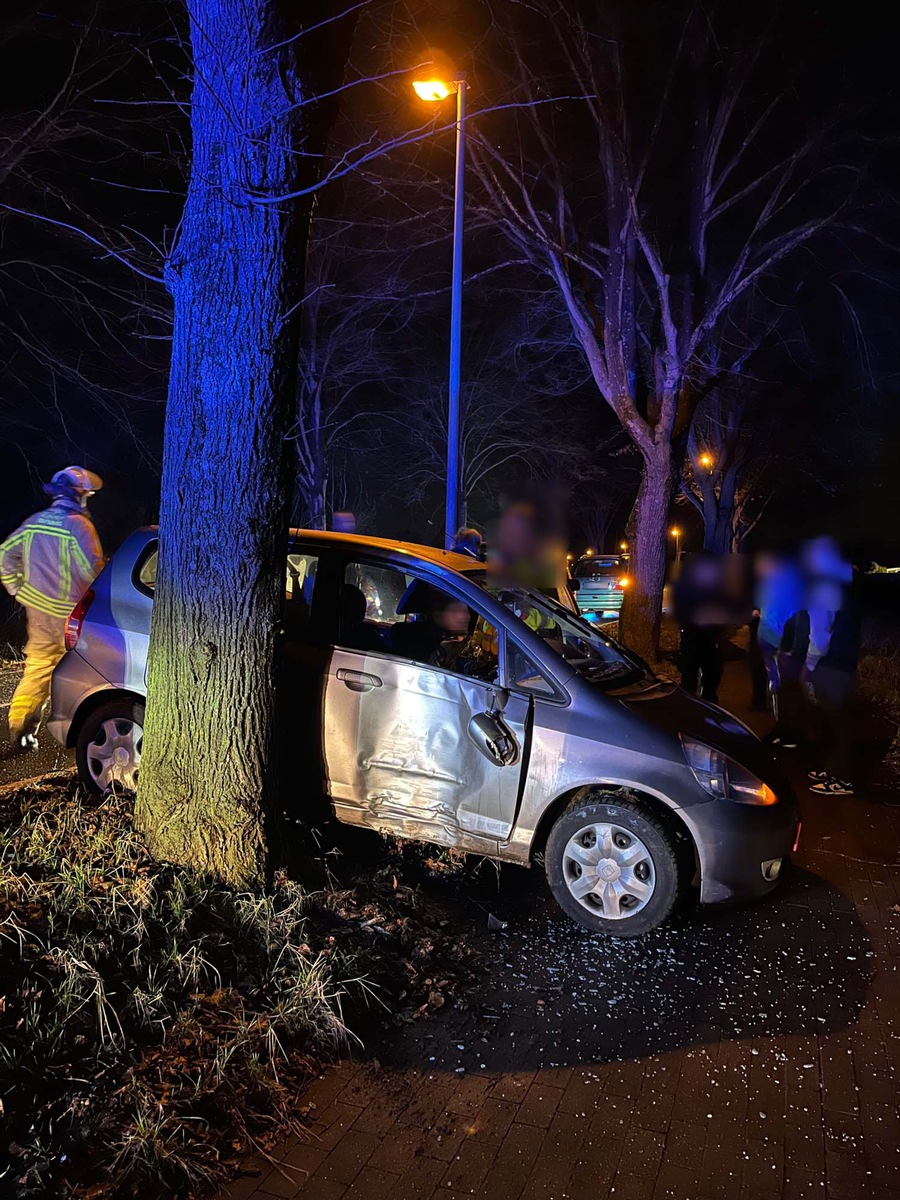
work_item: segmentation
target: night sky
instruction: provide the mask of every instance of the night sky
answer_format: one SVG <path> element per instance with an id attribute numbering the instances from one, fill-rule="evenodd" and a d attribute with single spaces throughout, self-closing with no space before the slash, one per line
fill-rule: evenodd
<path id="1" fill-rule="evenodd" d="M 93 3 L 11 5 L 0 19 L 0 201 L 31 216 L 0 210 L 0 352 L 2 391 L 0 526 L 5 531 L 40 504 L 39 483 L 61 465 L 78 461 L 101 472 L 108 486 L 94 504 L 98 525 L 110 549 L 135 524 L 155 518 L 170 311 L 164 287 L 117 262 L 109 250 L 158 278 L 177 225 L 189 162 L 189 63 L 180 4 L 102 0 L 92 21 Z M 765 437 L 794 468 L 779 472 L 759 539 L 827 527 L 863 535 L 872 557 L 900 561 L 896 514 L 900 500 L 897 211 L 898 141 L 895 33 L 883 5 L 757 4 L 749 14 L 724 4 L 704 10 L 723 46 L 760 44 L 759 89 L 788 87 L 790 120 L 838 134 L 837 160 L 853 164 L 859 180 L 842 229 L 807 246 L 770 284 L 785 318 L 750 366 L 757 404 L 779 415 Z M 318 196 L 312 241 L 330 285 L 322 331 L 365 289 L 381 298 L 377 314 L 354 341 L 365 346 L 368 368 L 343 362 L 354 420 L 335 444 L 333 470 L 342 482 L 334 503 L 357 508 L 365 531 L 436 540 L 440 526 L 440 439 L 432 408 L 446 374 L 452 136 L 445 132 L 374 162 Z M 464 373 L 473 405 L 497 404 L 503 430 L 538 426 L 546 458 L 527 450 L 498 467 L 472 502 L 471 515 L 481 523 L 535 471 L 573 497 L 573 540 L 585 539 L 583 514 L 602 492 L 612 511 L 611 535 L 621 537 L 637 479 L 638 461 L 586 377 L 583 361 L 552 309 L 525 322 L 521 313 L 536 302 L 535 278 L 519 268 L 496 269 L 509 252 L 488 219 L 471 172 L 466 269 L 482 276 L 466 285 Z M 470 0 L 449 5 L 377 4 L 360 14 L 347 78 L 411 67 L 438 44 L 469 74 L 473 110 L 495 103 L 509 65 L 504 45 L 519 6 Z M 633 123 L 647 122 L 685 6 L 644 1 L 617 6 Z M 331 160 L 374 128 L 388 138 L 423 120 L 402 80 L 384 79 L 347 90 L 331 135 Z M 582 204 L 595 203 L 591 141 L 571 108 L 556 119 L 560 155 L 577 182 Z M 654 189 L 678 188 L 686 150 L 676 93 Z M 526 47 L 547 91 L 565 83 L 566 64 Z M 421 460 L 429 432 L 437 446 L 436 466 L 404 494 L 405 464 Z M 493 139 L 521 137 L 512 117 L 495 113 L 482 118 Z M 790 122 L 774 122 L 760 153 L 776 149 Z M 681 236 L 673 206 L 670 244 Z M 53 103 L 52 120 L 35 119 Z"/>

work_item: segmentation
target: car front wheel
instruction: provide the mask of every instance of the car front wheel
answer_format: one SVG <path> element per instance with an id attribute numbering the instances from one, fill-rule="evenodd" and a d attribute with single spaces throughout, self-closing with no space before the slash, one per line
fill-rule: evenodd
<path id="1" fill-rule="evenodd" d="M 614 937 L 637 937 L 660 925 L 669 917 L 682 892 L 683 880 L 678 843 L 666 826 L 647 808 L 628 797 L 610 794 L 608 800 L 592 797 L 569 806 L 556 821 L 548 837 L 545 853 L 545 868 L 553 896 L 568 915 L 588 929 Z"/>
<path id="2" fill-rule="evenodd" d="M 122 698 L 103 705 L 89 715 L 79 733 L 76 743 L 76 763 L 80 780 L 93 794 L 102 795 L 114 790 L 136 791 L 141 760 L 144 717 L 143 703 Z"/>

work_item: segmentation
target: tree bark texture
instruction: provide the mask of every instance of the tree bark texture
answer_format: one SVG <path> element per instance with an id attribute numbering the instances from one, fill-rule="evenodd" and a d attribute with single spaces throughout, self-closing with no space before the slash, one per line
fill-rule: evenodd
<path id="1" fill-rule="evenodd" d="M 242 886 L 260 884 L 266 871 L 264 819 L 273 774 L 275 641 L 284 594 L 287 497 L 285 438 L 294 414 L 299 315 L 309 214 L 305 200 L 273 201 L 310 184 L 307 76 L 301 57 L 301 16 L 309 7 L 286 0 L 188 0 L 195 71 L 191 116 L 194 156 L 181 233 L 165 269 L 175 313 L 160 509 L 160 556 L 150 644 L 147 715 L 136 819 L 154 854 Z"/>
<path id="2" fill-rule="evenodd" d="M 632 559 L 629 567 L 632 583 L 625 597 L 620 624 L 621 639 L 631 648 L 652 663 L 657 658 L 662 599 L 666 570 L 667 525 L 674 475 L 670 445 L 665 442 L 661 445 L 654 444 L 644 452 L 644 467 L 633 514 Z"/>
<path id="3" fill-rule="evenodd" d="M 729 553 L 733 550 L 733 534 L 736 467 L 732 466 L 723 472 L 717 485 L 710 483 L 701 488 L 703 526 L 704 534 L 703 549 L 721 555 Z"/>

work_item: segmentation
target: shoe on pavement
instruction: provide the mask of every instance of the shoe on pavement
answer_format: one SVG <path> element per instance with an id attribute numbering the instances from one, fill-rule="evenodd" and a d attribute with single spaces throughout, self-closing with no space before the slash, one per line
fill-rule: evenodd
<path id="1" fill-rule="evenodd" d="M 821 795 L 836 796 L 853 796 L 853 787 L 851 783 L 840 780 L 832 776 L 828 776 L 827 778 L 818 783 L 811 785 L 809 790 L 813 793 Z"/>
<path id="2" fill-rule="evenodd" d="M 810 770 L 807 775 L 808 779 L 815 783 L 827 781 L 829 777 L 828 771 L 822 770 Z"/>

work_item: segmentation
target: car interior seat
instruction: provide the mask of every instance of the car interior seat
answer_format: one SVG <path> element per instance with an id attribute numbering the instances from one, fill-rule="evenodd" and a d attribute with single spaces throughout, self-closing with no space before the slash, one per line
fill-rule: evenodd
<path id="1" fill-rule="evenodd" d="M 388 649 L 387 640 L 384 632 L 377 624 L 366 619 L 367 603 L 365 595 L 356 585 L 344 584 L 340 592 L 340 609 L 342 640 L 348 647 L 363 651 L 383 651 Z"/>

